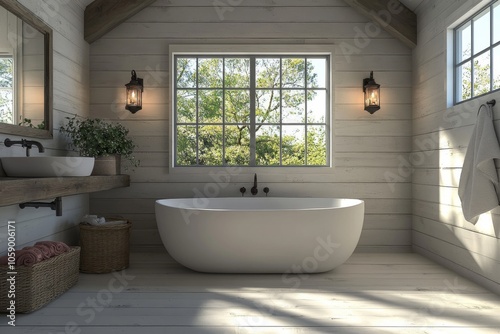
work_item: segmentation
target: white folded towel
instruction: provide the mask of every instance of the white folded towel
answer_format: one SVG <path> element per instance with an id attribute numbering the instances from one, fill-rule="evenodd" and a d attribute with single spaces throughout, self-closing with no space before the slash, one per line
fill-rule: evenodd
<path id="1" fill-rule="evenodd" d="M 89 225 L 96 226 L 109 226 L 121 224 L 125 224 L 128 222 L 125 220 L 113 220 L 105 221 L 107 220 L 103 217 L 99 217 L 96 215 L 86 215 L 82 218 L 82 222 Z"/>
<path id="2" fill-rule="evenodd" d="M 497 191 L 499 184 L 494 159 L 500 159 L 500 146 L 494 129 L 493 120 L 492 109 L 490 105 L 482 104 L 479 109 L 475 127 L 464 159 L 464 163 L 461 174 L 458 192 L 462 203 L 462 208 L 465 219 L 474 224 L 477 222 L 479 215 L 492 209 L 499 205 L 499 201 Z"/>
<path id="3" fill-rule="evenodd" d="M 82 218 L 82 222 L 83 222 L 89 225 L 97 226 L 101 225 L 105 223 L 105 218 L 103 217 L 99 217 L 96 215 L 86 215 Z"/>
<path id="4" fill-rule="evenodd" d="M 109 226 L 122 224 L 126 224 L 128 222 L 125 220 L 106 220 L 104 224 L 102 225 Z"/>

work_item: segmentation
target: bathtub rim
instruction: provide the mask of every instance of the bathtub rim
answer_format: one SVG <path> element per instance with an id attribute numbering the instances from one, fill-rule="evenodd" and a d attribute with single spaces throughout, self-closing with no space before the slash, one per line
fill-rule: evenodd
<path id="1" fill-rule="evenodd" d="M 218 197 L 214 198 L 182 198 L 160 199 L 155 200 L 155 205 L 160 205 L 174 209 L 185 210 L 190 210 L 212 212 L 243 212 L 247 211 L 258 212 L 287 211 L 308 211 L 327 210 L 344 209 L 364 205 L 365 201 L 360 199 L 350 198 L 320 197 Z M 212 208 L 201 206 L 189 205 L 182 206 L 177 203 L 184 203 L 195 204 L 195 200 L 208 201 L 236 200 L 241 201 L 245 200 L 256 201 L 264 201 L 269 199 L 274 200 L 305 200 L 309 201 L 322 200 L 336 200 L 340 201 L 342 205 L 334 206 L 320 206 L 284 208 L 247 208 L 243 207 L 239 208 Z"/>

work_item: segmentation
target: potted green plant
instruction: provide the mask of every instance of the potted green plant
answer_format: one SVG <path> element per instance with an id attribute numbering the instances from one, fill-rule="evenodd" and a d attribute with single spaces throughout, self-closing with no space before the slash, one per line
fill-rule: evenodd
<path id="1" fill-rule="evenodd" d="M 139 166 L 140 161 L 135 158 L 133 154 L 133 150 L 136 146 L 133 141 L 128 136 L 129 130 L 119 123 L 110 123 L 96 118 L 80 119 L 75 116 L 73 117 L 67 117 L 68 122 L 60 127 L 60 131 L 65 135 L 71 139 L 71 147 L 78 151 L 81 156 L 95 157 L 95 166 L 92 175 L 113 175 L 120 174 L 120 162 L 123 157 L 128 163 L 125 167 L 126 170 L 130 166 L 135 167 Z"/>

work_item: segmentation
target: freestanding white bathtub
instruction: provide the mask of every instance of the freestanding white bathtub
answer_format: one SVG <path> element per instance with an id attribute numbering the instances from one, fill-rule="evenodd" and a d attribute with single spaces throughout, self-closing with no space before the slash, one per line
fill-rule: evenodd
<path id="1" fill-rule="evenodd" d="M 359 240 L 364 218 L 364 201 L 355 199 L 313 198 L 240 197 L 236 198 L 211 198 L 165 199 L 157 200 L 155 205 L 156 219 L 161 238 L 168 252 L 177 262 L 196 271 L 218 273 L 311 273 L 328 271 L 345 262 L 352 254 Z"/>

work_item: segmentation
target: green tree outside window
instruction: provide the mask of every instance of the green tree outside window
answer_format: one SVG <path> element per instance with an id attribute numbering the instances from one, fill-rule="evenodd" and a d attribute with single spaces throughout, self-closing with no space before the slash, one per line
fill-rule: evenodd
<path id="1" fill-rule="evenodd" d="M 176 166 L 328 166 L 328 159 L 329 117 L 328 112 L 329 108 L 328 57 L 286 56 L 224 56 L 215 57 L 201 56 L 175 56 L 175 120 Z"/>

